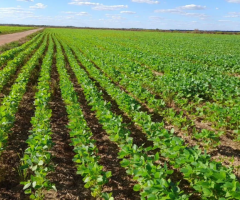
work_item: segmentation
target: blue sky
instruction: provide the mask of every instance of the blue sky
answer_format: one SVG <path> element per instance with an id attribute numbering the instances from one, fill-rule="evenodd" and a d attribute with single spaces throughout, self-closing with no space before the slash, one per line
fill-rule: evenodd
<path id="1" fill-rule="evenodd" d="M 51 0 L 0 0 L 0 23 L 8 23 L 46 25 L 76 26 L 85 27 L 129 28 L 174 29 L 189 29 L 212 30 L 236 30 L 240 31 L 240 0 L 165 0 L 61 0 L 57 1 Z"/>

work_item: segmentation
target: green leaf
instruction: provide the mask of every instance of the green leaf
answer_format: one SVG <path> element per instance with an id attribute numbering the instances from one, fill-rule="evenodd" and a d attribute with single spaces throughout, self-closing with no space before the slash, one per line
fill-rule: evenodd
<path id="1" fill-rule="evenodd" d="M 157 152 L 154 157 L 154 161 L 158 161 L 159 159 L 159 153 Z"/>
<path id="2" fill-rule="evenodd" d="M 98 183 L 103 182 L 103 177 L 101 176 L 100 175 L 97 179 L 97 181 Z"/>
<path id="3" fill-rule="evenodd" d="M 32 171 L 35 171 L 36 170 L 38 166 L 36 165 L 32 167 Z"/>
<path id="4" fill-rule="evenodd" d="M 32 184 L 32 187 L 35 188 L 36 186 L 36 182 L 35 180 Z"/>
<path id="5" fill-rule="evenodd" d="M 90 181 L 91 179 L 92 178 L 88 177 L 83 181 L 86 183 Z"/>
<path id="6" fill-rule="evenodd" d="M 24 193 L 27 194 L 31 194 L 32 190 L 31 189 L 27 189 L 27 191 L 26 189 Z"/>
<path id="7" fill-rule="evenodd" d="M 56 192 L 57 190 L 55 185 L 52 185 L 52 187 Z"/>
<path id="8" fill-rule="evenodd" d="M 24 186 L 23 190 L 25 190 L 31 186 L 31 182 L 30 182 L 25 185 Z"/>
<path id="9" fill-rule="evenodd" d="M 203 188 L 204 197 L 205 196 L 211 196 L 212 195 L 211 191 L 205 188 Z"/>
<path id="10" fill-rule="evenodd" d="M 111 171 L 107 171 L 109 172 L 106 172 L 106 177 L 109 178 L 112 176 L 112 172 Z"/>
<path id="11" fill-rule="evenodd" d="M 141 190 L 141 186 L 139 184 L 135 184 L 137 185 L 134 185 L 133 190 L 136 191 L 140 191 Z"/>
<path id="12" fill-rule="evenodd" d="M 38 164 L 40 166 L 44 164 L 42 163 L 44 163 L 41 159 Z"/>

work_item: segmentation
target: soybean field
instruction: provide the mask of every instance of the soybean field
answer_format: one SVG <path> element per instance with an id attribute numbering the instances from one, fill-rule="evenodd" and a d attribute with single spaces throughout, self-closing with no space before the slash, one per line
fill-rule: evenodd
<path id="1" fill-rule="evenodd" d="M 112 199 L 187 200 L 227 200 L 240 199 L 240 41 L 240 36 L 234 35 L 196 34 L 131 31 L 78 29 L 52 29 L 48 28 L 20 46 L 0 53 L 0 199 Z"/>

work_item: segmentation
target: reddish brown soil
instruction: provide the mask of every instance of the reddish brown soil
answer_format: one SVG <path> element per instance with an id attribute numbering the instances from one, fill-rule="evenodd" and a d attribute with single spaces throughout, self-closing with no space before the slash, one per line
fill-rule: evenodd
<path id="1" fill-rule="evenodd" d="M 11 34 L 1 35 L 0 38 L 0 46 L 4 45 L 8 43 L 10 43 L 14 41 L 20 40 L 20 39 L 25 37 L 38 31 L 42 30 L 42 28 L 38 28 L 40 29 L 36 29 L 22 32 L 15 33 Z"/>

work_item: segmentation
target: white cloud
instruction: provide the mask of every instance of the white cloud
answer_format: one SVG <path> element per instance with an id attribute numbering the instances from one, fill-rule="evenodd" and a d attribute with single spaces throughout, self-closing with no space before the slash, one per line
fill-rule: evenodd
<path id="1" fill-rule="evenodd" d="M 105 11 L 111 11 L 127 8 L 129 7 L 126 5 L 105 5 L 98 3 L 94 3 L 90 2 L 87 0 L 71 0 L 73 1 L 68 4 L 73 5 L 84 6 L 82 5 L 88 6 L 92 6 L 93 11 L 94 10 Z"/>
<path id="2" fill-rule="evenodd" d="M 160 1 L 146 0 L 133 0 L 131 1 L 137 3 L 141 3 L 154 4 L 158 4 L 159 2 Z"/>
<path id="3" fill-rule="evenodd" d="M 178 9 L 183 10 L 202 10 L 206 9 L 206 6 L 197 5 L 193 4 L 189 4 L 191 5 L 187 5 L 179 7 L 178 8 Z"/>
<path id="4" fill-rule="evenodd" d="M 227 14 L 230 14 L 224 17 L 231 18 L 236 18 L 240 17 L 240 12 L 230 12 Z"/>
<path id="5" fill-rule="evenodd" d="M 112 19 L 113 20 L 122 20 L 127 19 L 122 17 L 123 16 L 118 15 L 114 15 L 106 14 L 107 17 Z"/>
<path id="6" fill-rule="evenodd" d="M 110 6 L 104 5 L 100 4 L 102 5 L 98 5 L 92 8 L 94 10 L 108 11 L 112 11 L 122 9 L 128 8 L 128 6 L 126 5 L 116 5 Z"/>
<path id="7" fill-rule="evenodd" d="M 219 10 L 218 6 L 217 8 L 216 6 L 216 10 Z"/>
<path id="8" fill-rule="evenodd" d="M 86 12 L 80 12 L 75 15 L 82 16 L 90 15 Z"/>
<path id="9" fill-rule="evenodd" d="M 66 11 L 68 12 L 63 12 L 61 13 L 67 14 L 71 14 L 80 16 L 89 15 L 89 13 L 85 12 L 78 12 Z"/>
<path id="10" fill-rule="evenodd" d="M 119 13 L 124 14 L 136 14 L 136 12 L 130 11 L 122 11 Z"/>
<path id="11" fill-rule="evenodd" d="M 77 1 L 75 0 L 75 1 L 68 3 L 71 5 L 76 5 L 80 6 L 84 5 L 89 6 L 96 6 L 101 5 L 99 3 L 95 3 L 84 1 Z"/>
<path id="12" fill-rule="evenodd" d="M 225 0 L 229 3 L 240 3 L 240 0 Z"/>
<path id="13" fill-rule="evenodd" d="M 31 9 L 44 9 L 48 6 L 41 3 L 38 3 L 33 6 L 30 6 Z"/>
<path id="14" fill-rule="evenodd" d="M 230 22 L 230 20 L 217 20 L 220 22 Z"/>
<path id="15" fill-rule="evenodd" d="M 155 10 L 155 12 L 164 13 L 182 13 L 186 11 L 184 10 L 202 10 L 206 9 L 206 6 L 197 5 L 193 4 L 191 4 L 189 5 L 182 6 L 172 9 L 165 9 Z"/>
<path id="16" fill-rule="evenodd" d="M 206 6 L 203 6 L 192 4 L 188 5 L 182 6 L 172 9 L 164 9 L 156 10 L 153 12 L 160 13 L 164 13 L 179 14 L 185 16 L 192 17 L 196 17 L 202 19 L 206 19 L 208 16 L 206 14 L 202 13 L 190 13 L 185 11 L 188 10 L 202 10 L 206 9 Z"/>
<path id="17" fill-rule="evenodd" d="M 34 2 L 34 0 L 17 0 L 17 1 L 30 2 Z"/>
<path id="18" fill-rule="evenodd" d="M 32 14 L 32 12 L 27 10 L 22 9 L 24 8 L 18 7 L 8 7 L 6 8 L 0 8 L 0 15 L 5 15 L 12 14 L 10 15 L 15 14 Z"/>
<path id="19" fill-rule="evenodd" d="M 150 16 L 149 19 L 156 21 L 160 21 L 164 20 L 164 18 L 157 16 Z"/>
<path id="20" fill-rule="evenodd" d="M 77 12 L 67 11 L 68 12 L 63 12 L 61 13 L 68 14 L 76 14 Z"/>
<path id="21" fill-rule="evenodd" d="M 66 19 L 74 19 L 76 17 L 72 16 L 67 16 Z"/>
<path id="22" fill-rule="evenodd" d="M 161 9 L 159 10 L 155 10 L 156 13 L 182 13 L 184 12 L 179 9 Z"/>
<path id="23" fill-rule="evenodd" d="M 183 15 L 190 17 L 196 17 L 202 19 L 206 19 L 208 16 L 204 14 L 200 13 L 183 13 Z"/>

